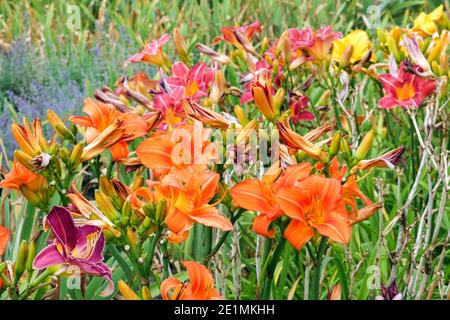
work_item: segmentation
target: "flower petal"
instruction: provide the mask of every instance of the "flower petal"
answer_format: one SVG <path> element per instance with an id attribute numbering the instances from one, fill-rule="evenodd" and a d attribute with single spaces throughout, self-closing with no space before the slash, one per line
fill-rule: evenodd
<path id="1" fill-rule="evenodd" d="M 43 249 L 36 257 L 33 263 L 33 268 L 36 269 L 42 269 L 46 268 L 50 266 L 62 264 L 66 262 L 65 258 L 63 257 L 57 249 L 57 245 L 56 244 L 52 244 Z"/>
<path id="2" fill-rule="evenodd" d="M 292 220 L 289 224 L 284 233 L 285 238 L 298 250 L 302 248 L 304 244 L 312 238 L 314 234 L 314 230 L 306 224 L 299 220 Z"/>

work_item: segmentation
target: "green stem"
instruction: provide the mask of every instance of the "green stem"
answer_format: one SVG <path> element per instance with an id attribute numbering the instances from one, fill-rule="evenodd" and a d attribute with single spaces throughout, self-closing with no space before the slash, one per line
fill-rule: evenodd
<path id="1" fill-rule="evenodd" d="M 327 247 L 327 242 L 328 238 L 324 236 L 322 236 L 322 238 L 318 248 L 317 253 L 315 260 L 314 267 L 313 280 L 312 284 L 311 297 L 314 300 L 319 300 L 320 296 L 320 281 L 322 268 L 321 268 L 323 256 Z"/>
<path id="2" fill-rule="evenodd" d="M 283 237 L 278 244 L 273 254 L 270 258 L 270 262 L 269 262 L 265 276 L 265 282 L 264 289 L 262 295 L 262 299 L 266 300 L 270 298 L 270 294 L 274 275 L 275 270 L 280 257 L 287 243 L 285 238 Z"/>
<path id="3" fill-rule="evenodd" d="M 158 243 L 161 237 L 162 233 L 162 229 L 158 227 L 158 229 L 156 231 L 155 235 L 150 244 L 150 247 L 147 256 L 145 257 L 144 264 L 145 271 L 149 274 L 151 273 L 151 267 L 155 251 L 157 243 Z"/>
<path id="4" fill-rule="evenodd" d="M 207 264 L 210 260 L 219 250 L 227 238 L 230 233 L 230 231 L 224 231 L 222 235 L 218 242 L 211 251 L 212 252 L 203 259 L 203 264 Z M 237 209 L 236 213 L 232 216 L 230 220 L 233 225 L 237 221 L 244 211 L 243 209 Z"/>
<path id="5" fill-rule="evenodd" d="M 130 268 L 128 264 L 117 249 L 113 244 L 110 243 L 106 245 L 108 249 L 111 254 L 116 260 L 117 261 L 124 272 L 127 278 L 128 283 L 132 284 L 133 280 L 133 276 Z"/>
<path id="6" fill-rule="evenodd" d="M 113 168 L 115 163 L 111 158 L 110 161 L 108 163 L 106 175 L 108 179 L 111 179 L 112 173 Z"/>

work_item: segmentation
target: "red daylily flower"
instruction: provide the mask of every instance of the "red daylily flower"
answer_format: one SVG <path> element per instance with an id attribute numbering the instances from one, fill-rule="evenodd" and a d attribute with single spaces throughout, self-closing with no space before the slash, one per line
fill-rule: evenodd
<path id="1" fill-rule="evenodd" d="M 415 108 L 419 107 L 427 97 L 433 94 L 436 88 L 436 81 L 424 78 L 417 74 L 421 69 L 419 66 L 415 65 L 408 69 L 406 63 L 402 61 L 398 73 L 380 75 L 379 79 L 382 84 L 385 91 L 385 95 L 379 102 L 380 108 L 391 109 L 397 106 L 405 108 Z"/>

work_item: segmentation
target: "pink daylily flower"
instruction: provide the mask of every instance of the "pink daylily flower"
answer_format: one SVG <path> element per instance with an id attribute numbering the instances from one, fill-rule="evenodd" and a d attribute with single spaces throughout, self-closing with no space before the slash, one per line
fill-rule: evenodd
<path id="1" fill-rule="evenodd" d="M 136 63 L 137 62 L 142 62 L 142 61 L 159 66 L 161 66 L 164 64 L 163 57 L 163 53 L 162 49 L 165 44 L 169 41 L 171 35 L 165 34 L 158 39 L 146 44 L 142 50 L 138 53 L 129 58 L 128 61 Z"/>
<path id="2" fill-rule="evenodd" d="M 405 61 L 403 61 L 400 66 L 399 71 L 395 74 L 388 74 L 380 75 L 379 79 L 383 86 L 386 95 L 379 101 L 380 108 L 391 109 L 397 106 L 400 106 L 404 108 L 416 108 L 420 106 L 427 97 L 433 94 L 436 88 L 436 81 L 424 78 L 419 75 L 422 70 L 418 65 L 411 65 Z"/>

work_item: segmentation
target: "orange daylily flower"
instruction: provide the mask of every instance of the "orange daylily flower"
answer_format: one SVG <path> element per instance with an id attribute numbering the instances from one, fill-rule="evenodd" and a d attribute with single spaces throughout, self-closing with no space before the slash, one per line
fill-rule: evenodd
<path id="1" fill-rule="evenodd" d="M 348 216 L 342 196 L 342 187 L 340 181 L 334 178 L 326 178 L 318 175 L 314 175 L 298 182 L 297 186 L 280 189 L 275 196 L 277 202 L 285 214 L 292 219 L 285 231 L 284 235 L 289 242 L 298 250 L 308 241 L 313 237 L 315 230 L 335 241 L 346 244 L 350 239 L 350 235 L 351 229 L 348 220 Z"/>
<path id="2" fill-rule="evenodd" d="M 214 281 L 212 276 L 208 269 L 203 265 L 195 262 L 185 261 L 181 263 L 187 270 L 189 277 L 189 283 L 186 284 L 173 277 L 164 280 L 161 286 L 161 295 L 164 300 L 219 300 L 223 299 L 214 287 Z"/>
<path id="3" fill-rule="evenodd" d="M 12 168 L 10 172 L 6 174 L 4 180 L 0 181 L 0 188 L 4 188 L 20 190 L 23 185 L 32 191 L 37 192 L 42 189 L 43 189 L 46 184 L 46 178 L 40 175 L 36 174 L 32 172 L 20 162 L 15 158 L 13 164 Z"/>
<path id="4" fill-rule="evenodd" d="M 253 47 L 250 42 L 254 35 L 262 31 L 262 26 L 261 22 L 257 21 L 247 25 L 242 26 L 226 27 L 222 27 L 221 31 L 224 37 L 218 37 L 213 41 L 216 42 L 224 40 L 232 44 L 237 48 L 242 50 L 246 50 L 253 54 L 255 51 Z"/>
<path id="5" fill-rule="evenodd" d="M 341 167 L 337 157 L 334 157 L 330 163 L 329 170 L 330 176 L 344 183 L 342 185 L 342 199 L 347 206 L 350 207 L 349 214 L 349 220 L 352 225 L 368 218 L 375 212 L 382 207 L 379 203 L 374 203 L 366 196 L 363 193 L 359 188 L 356 182 L 356 176 L 352 174 L 344 181 L 344 177 L 347 172 L 347 166 Z M 362 209 L 358 209 L 355 198 L 361 199 L 365 207 Z M 316 165 L 316 169 L 321 170 L 323 165 L 320 164 Z"/>
<path id="6" fill-rule="evenodd" d="M 82 158 L 84 161 L 91 159 L 96 156 L 104 150 L 109 149 L 115 161 L 128 157 L 128 141 L 144 136 L 149 130 L 148 126 L 145 120 L 137 115 L 132 113 L 123 113 L 118 111 L 113 105 L 103 103 L 88 97 L 84 102 L 83 111 L 89 115 L 85 116 L 73 116 L 69 119 L 74 123 L 87 128 L 85 133 L 87 145 L 83 152 Z"/>
<path id="7" fill-rule="evenodd" d="M 280 88 L 276 94 L 272 85 L 269 73 L 264 72 L 256 76 L 255 81 L 251 85 L 251 91 L 253 98 L 255 104 L 267 120 L 272 121 L 278 116 L 279 112 L 279 108 L 282 102 L 283 92 L 284 90 Z"/>
<path id="8" fill-rule="evenodd" d="M 165 223 L 171 232 L 168 238 L 172 243 L 180 243 L 186 239 L 194 222 L 228 231 L 234 227 L 229 220 L 221 215 L 214 204 L 208 204 L 210 200 L 214 197 L 218 190 L 219 174 L 204 169 L 200 167 L 191 166 L 183 169 L 179 169 L 171 172 L 163 177 L 160 183 L 152 183 L 151 186 L 155 190 L 154 199 L 164 198 L 167 203 L 167 214 L 165 219 Z"/>
<path id="9" fill-rule="evenodd" d="M 161 131 L 157 131 L 139 145 L 136 150 L 136 155 L 143 165 L 151 169 L 157 169 L 170 170 L 173 166 L 182 168 L 193 164 L 198 165 L 204 165 L 211 160 L 215 160 L 216 156 L 215 146 L 207 140 L 209 131 L 205 130 L 201 127 L 193 125 L 182 125 L 169 132 Z"/>
<path id="10" fill-rule="evenodd" d="M 52 142 L 47 142 L 44 133 L 41 122 L 39 118 L 35 118 L 31 126 L 28 121 L 24 116 L 23 120 L 23 124 L 14 123 L 11 127 L 12 133 L 19 146 L 22 151 L 32 157 L 40 155 L 43 153 L 49 153 Z"/>
<path id="11" fill-rule="evenodd" d="M 10 234 L 8 229 L 6 227 L 2 226 L 0 226 L 0 256 L 2 256 L 5 251 L 6 248 L 10 238 Z"/>
<path id="12" fill-rule="evenodd" d="M 246 180 L 236 185 L 231 189 L 230 193 L 236 206 L 261 213 L 255 219 L 253 223 L 253 230 L 257 233 L 266 237 L 273 237 L 275 234 L 275 229 L 270 229 L 270 224 L 277 219 L 282 216 L 283 213 L 276 201 L 276 195 L 281 188 L 295 186 L 300 181 L 310 176 L 311 169 L 311 165 L 307 162 L 291 166 L 285 170 L 284 174 L 274 183 L 269 182 L 266 175 L 262 180 L 254 179 Z"/>

